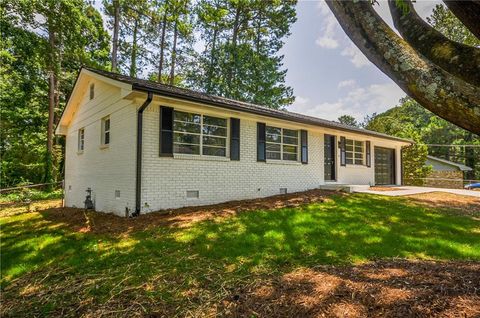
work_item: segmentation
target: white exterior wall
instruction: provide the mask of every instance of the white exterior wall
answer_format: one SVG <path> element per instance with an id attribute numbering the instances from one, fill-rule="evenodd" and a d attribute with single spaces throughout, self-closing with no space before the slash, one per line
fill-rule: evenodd
<path id="1" fill-rule="evenodd" d="M 337 147 L 337 172 L 338 174 L 337 183 L 343 184 L 362 185 L 375 185 L 375 146 L 379 147 L 395 149 L 395 166 L 396 170 L 395 173 L 396 185 L 401 185 L 401 143 L 390 140 L 383 139 L 344 132 L 333 133 L 337 136 L 337 143 L 341 135 L 344 136 L 348 139 L 352 139 L 361 141 L 365 141 L 369 140 L 371 143 L 371 167 L 356 165 L 352 165 L 340 166 L 340 152 Z"/>
<path id="2" fill-rule="evenodd" d="M 257 120 L 247 119 L 237 114 L 229 116 L 227 112 L 218 111 L 210 114 L 219 116 L 240 118 L 240 161 L 231 161 L 227 158 L 203 157 L 188 155 L 175 155 L 174 158 L 168 157 L 159 157 L 159 104 L 149 107 L 144 114 L 143 175 L 142 182 L 142 212 L 148 212 L 163 209 L 195 205 L 204 205 L 234 200 L 254 198 L 275 195 L 280 193 L 280 188 L 287 188 L 288 192 L 301 191 L 318 187 L 323 181 L 323 134 L 308 131 L 309 153 L 309 164 L 303 164 L 299 162 L 257 162 L 256 149 Z M 186 190 L 199 190 L 199 199 L 186 199 Z M 286 125 L 274 124 L 279 127 L 300 129 L 301 127 L 286 123 Z"/>
<path id="3" fill-rule="evenodd" d="M 227 158 L 209 157 L 176 154 L 172 157 L 159 157 L 159 118 L 160 102 L 154 101 L 144 113 L 142 191 L 141 207 L 142 213 L 177 207 L 212 204 L 234 200 L 247 199 L 275 195 L 280 193 L 280 188 L 287 188 L 288 193 L 316 188 L 324 183 L 324 133 L 336 135 L 338 140 L 340 136 L 361 140 L 371 140 L 371 167 L 351 165 L 340 167 L 340 153 L 337 148 L 337 183 L 348 184 L 374 184 L 374 146 L 379 146 L 396 149 L 397 184 L 400 184 L 400 150 L 402 143 L 393 141 L 312 126 L 304 125 L 241 113 L 227 111 L 210 107 L 192 106 L 182 102 L 175 103 L 164 100 L 161 105 L 173 107 L 178 110 L 187 111 L 227 118 L 231 117 L 240 118 L 240 161 L 231 161 Z M 308 133 L 308 165 L 297 162 L 257 162 L 257 121 L 278 127 L 296 129 L 306 129 Z M 199 199 L 186 198 L 186 191 L 199 191 Z M 227 157 L 229 152 L 227 147 Z"/>
<path id="4" fill-rule="evenodd" d="M 86 189 L 90 187 L 93 191 L 93 197 L 96 211 L 113 212 L 120 215 L 125 215 L 125 207 L 134 210 L 135 202 L 135 165 L 136 123 L 136 110 L 131 101 L 121 98 L 121 92 L 120 88 L 92 79 L 95 84 L 95 96 L 93 100 L 89 99 L 89 82 L 85 92 L 81 92 L 82 96 L 77 111 L 68 127 L 66 138 L 65 179 L 65 205 L 69 207 L 83 207 L 86 195 Z M 101 119 L 110 115 L 110 146 L 101 148 Z M 78 152 L 78 131 L 81 127 L 85 129 L 85 144 L 83 153 Z M 115 198 L 115 190 L 120 190 L 120 198 Z"/>
<path id="5" fill-rule="evenodd" d="M 324 134 L 337 135 L 337 143 L 341 135 L 351 139 L 371 142 L 371 167 L 351 165 L 340 167 L 340 153 L 338 147 L 336 152 L 337 184 L 374 184 L 374 147 L 395 148 L 397 185 L 401 181 L 400 150 L 405 143 L 315 126 L 305 125 L 261 116 L 175 100 L 156 96 L 144 113 L 143 133 L 141 213 L 177 207 L 212 204 L 227 201 L 262 197 L 279 194 L 281 188 L 287 188 L 288 193 L 316 188 L 324 183 Z M 96 211 L 111 212 L 123 216 L 128 208 L 131 214 L 135 209 L 136 149 L 136 118 L 137 110 L 146 98 L 146 94 L 129 93 L 127 89 L 92 78 L 95 83 L 95 99 L 89 100 L 88 91 L 89 83 L 83 83 L 84 92 L 78 92 L 78 107 L 66 130 L 65 205 L 69 207 L 84 207 L 85 190 L 91 187 Z M 230 161 L 229 158 L 176 155 L 172 157 L 159 157 L 159 105 L 169 106 L 179 110 L 227 118 L 240 118 L 240 161 Z M 308 163 L 276 161 L 257 162 L 257 121 L 273 126 L 308 131 Z M 101 147 L 101 118 L 111 116 L 111 142 L 108 148 Z M 81 127 L 85 129 L 85 148 L 82 154 L 78 152 L 78 131 Z M 199 191 L 199 199 L 186 199 L 186 192 L 192 190 Z M 120 190 L 120 198 L 115 198 L 115 190 Z M 227 157 L 229 152 L 227 141 Z M 121 97 L 129 95 L 128 99 Z"/>

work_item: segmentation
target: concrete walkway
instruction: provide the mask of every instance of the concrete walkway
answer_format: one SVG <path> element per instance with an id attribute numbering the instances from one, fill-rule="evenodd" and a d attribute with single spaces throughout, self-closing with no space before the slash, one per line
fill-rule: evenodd
<path id="1" fill-rule="evenodd" d="M 393 196 L 402 196 L 433 192 L 444 192 L 461 195 L 471 196 L 480 198 L 480 191 L 457 189 L 433 188 L 427 187 L 405 186 L 395 186 L 394 189 L 400 189 L 402 190 L 382 191 L 377 191 L 371 190 L 367 188 L 355 188 L 352 192 L 367 193 L 380 195 Z"/>

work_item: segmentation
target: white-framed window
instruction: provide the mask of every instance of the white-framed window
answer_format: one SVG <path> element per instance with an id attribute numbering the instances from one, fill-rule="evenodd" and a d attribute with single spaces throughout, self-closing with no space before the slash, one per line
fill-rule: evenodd
<path id="1" fill-rule="evenodd" d="M 206 115 L 191 113 L 180 111 L 174 111 L 174 119 L 173 128 L 174 132 L 173 141 L 173 152 L 175 153 L 226 157 L 227 149 L 227 126 L 228 122 L 226 118 L 215 117 Z"/>
<path id="2" fill-rule="evenodd" d="M 109 145 L 111 140 L 110 125 L 110 117 L 108 116 L 103 118 L 102 117 L 101 126 L 101 144 L 104 145 Z"/>
<path id="3" fill-rule="evenodd" d="M 89 87 L 89 96 L 90 100 L 94 99 L 95 93 L 95 84 L 93 83 L 91 83 Z"/>
<path id="4" fill-rule="evenodd" d="M 346 164 L 364 165 L 365 159 L 365 142 L 363 141 L 354 140 L 350 139 L 346 139 L 345 149 L 346 159 Z"/>
<path id="5" fill-rule="evenodd" d="M 276 160 L 298 161 L 299 137 L 299 131 L 290 129 L 281 128 L 277 127 L 267 126 L 266 129 L 266 159 Z"/>
<path id="6" fill-rule="evenodd" d="M 82 128 L 78 130 L 78 152 L 83 152 L 84 148 L 85 136 L 85 130 L 86 129 Z"/>

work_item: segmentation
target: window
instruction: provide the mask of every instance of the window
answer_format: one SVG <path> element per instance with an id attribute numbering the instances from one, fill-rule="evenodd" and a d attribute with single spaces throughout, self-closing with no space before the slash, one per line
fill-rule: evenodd
<path id="1" fill-rule="evenodd" d="M 108 117 L 106 117 L 102 119 L 102 139 L 101 141 L 102 145 L 109 145 L 110 143 L 111 138 L 110 133 L 110 118 Z"/>
<path id="2" fill-rule="evenodd" d="M 227 119 L 178 111 L 174 111 L 174 123 L 173 152 L 177 153 L 214 156 L 218 156 L 225 157 L 227 144 Z"/>
<path id="3" fill-rule="evenodd" d="M 78 150 L 79 152 L 83 152 L 84 148 L 84 142 L 85 132 L 84 128 L 82 128 L 78 130 Z"/>
<path id="4" fill-rule="evenodd" d="M 95 84 L 93 83 L 90 84 L 90 89 L 89 94 L 90 94 L 89 96 L 91 101 L 94 97 L 95 91 Z"/>
<path id="5" fill-rule="evenodd" d="M 364 163 L 365 151 L 364 142 L 350 139 L 346 139 L 346 144 L 345 142 L 346 148 L 345 147 L 346 159 L 346 164 L 348 164 L 363 165 Z"/>
<path id="6" fill-rule="evenodd" d="M 298 155 L 298 130 L 293 130 L 267 126 L 266 129 L 266 149 L 267 159 L 280 160 L 297 161 Z"/>

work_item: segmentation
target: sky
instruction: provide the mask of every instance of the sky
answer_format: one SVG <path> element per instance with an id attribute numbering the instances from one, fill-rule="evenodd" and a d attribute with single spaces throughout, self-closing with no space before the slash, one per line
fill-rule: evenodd
<path id="1" fill-rule="evenodd" d="M 361 121 L 366 115 L 370 115 L 375 112 L 379 113 L 395 106 L 401 97 L 407 96 L 398 86 L 371 63 L 367 59 L 346 35 L 324 1 L 300 0 L 297 6 L 297 20 L 291 28 L 291 35 L 286 39 L 285 44 L 281 52 L 284 56 L 284 65 L 288 70 L 286 80 L 287 84 L 293 88 L 296 99 L 293 105 L 289 106 L 288 110 L 335 121 L 340 116 L 346 114 L 351 115 Z M 415 7 L 416 11 L 424 18 L 430 15 L 434 6 L 441 2 L 430 0 L 417 0 Z M 375 8 L 385 21 L 394 29 L 387 2 L 379 0 Z"/>

